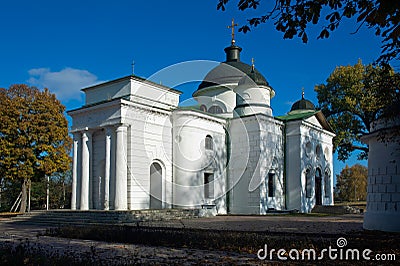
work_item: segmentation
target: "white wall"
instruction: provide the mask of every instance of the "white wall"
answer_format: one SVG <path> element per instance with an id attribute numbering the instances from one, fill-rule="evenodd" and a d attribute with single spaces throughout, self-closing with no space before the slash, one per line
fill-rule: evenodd
<path id="1" fill-rule="evenodd" d="M 400 136 L 393 136 L 393 131 L 389 128 L 400 125 L 400 119 L 387 124 L 382 120 L 372 125 L 372 133 L 368 136 L 364 137 L 363 141 L 369 144 L 368 163 L 367 211 L 365 214 L 363 228 L 370 230 L 377 230 L 395 232 L 400 232 L 400 143 Z M 393 137 L 387 142 L 383 142 L 379 140 L 379 131 L 387 137 Z"/>
<path id="2" fill-rule="evenodd" d="M 286 148 L 287 160 L 286 164 L 287 182 L 287 192 L 288 190 L 287 205 L 287 209 L 296 209 L 302 212 L 310 212 L 316 203 L 315 192 L 315 172 L 318 167 L 321 171 L 322 177 L 321 185 L 322 201 L 322 205 L 333 205 L 333 163 L 332 154 L 333 150 L 332 143 L 333 134 L 327 131 L 322 129 L 317 119 L 312 118 L 307 121 L 299 120 L 286 123 Z M 306 197 L 306 171 L 307 167 L 311 170 L 312 182 L 313 187 L 311 197 Z M 325 172 L 329 173 L 329 184 L 325 184 L 325 180 L 324 176 Z M 328 192 L 326 195 L 324 187 L 328 185 Z M 321 153 L 317 154 L 317 149 L 318 145 Z"/>
<path id="3" fill-rule="evenodd" d="M 283 162 L 282 123 L 264 115 L 254 115 L 245 117 L 233 119 L 231 121 L 229 130 L 231 138 L 231 150 L 233 163 L 229 164 L 229 170 L 230 185 L 232 189 L 229 195 L 230 205 L 230 213 L 235 214 L 265 214 L 270 209 L 279 210 L 284 209 L 283 180 Z M 268 197 L 266 179 L 270 170 L 276 170 L 276 176 L 274 184 L 275 190 L 275 197 Z"/>
<path id="4" fill-rule="evenodd" d="M 163 174 L 162 186 L 164 207 L 170 207 L 171 199 L 172 163 L 172 132 L 171 134 L 172 125 L 169 117 L 170 113 L 158 111 L 157 110 L 130 105 L 126 111 L 125 122 L 130 125 L 128 133 L 128 182 L 128 197 L 131 204 L 131 209 L 146 209 L 150 207 L 150 167 L 152 163 L 157 162 L 162 166 Z"/>
<path id="5" fill-rule="evenodd" d="M 225 196 L 226 180 L 226 171 L 225 166 L 227 157 L 225 142 L 225 120 L 206 115 L 199 112 L 177 109 L 172 113 L 173 129 L 173 144 L 174 180 L 173 199 L 175 207 L 190 207 L 188 208 L 200 207 L 204 204 L 216 204 L 218 213 L 226 213 L 226 200 Z M 214 173 L 214 199 L 208 199 L 204 197 L 204 173 Z M 213 138 L 213 150 L 205 150 L 205 139 L 208 134 Z"/>

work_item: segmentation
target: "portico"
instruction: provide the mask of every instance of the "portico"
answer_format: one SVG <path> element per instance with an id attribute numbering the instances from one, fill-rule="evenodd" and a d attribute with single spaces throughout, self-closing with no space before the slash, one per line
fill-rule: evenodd
<path id="1" fill-rule="evenodd" d="M 126 159 L 127 151 L 127 132 L 128 126 L 121 123 L 120 125 L 108 126 L 104 128 L 91 129 L 87 128 L 82 131 L 77 131 L 73 132 L 74 142 L 73 141 L 72 195 L 71 208 L 75 210 L 77 209 L 82 210 L 96 209 L 109 210 L 111 205 L 116 210 L 124 210 L 128 209 L 127 198 L 127 163 Z M 101 163 L 100 167 L 105 169 L 99 169 L 99 166 L 93 164 L 94 151 L 93 146 L 93 138 L 94 134 L 101 134 L 104 139 L 104 158 Z M 110 189 L 115 188 L 115 193 L 111 193 L 114 197 L 110 198 Z M 101 172 L 105 174 L 95 176 L 92 172 Z M 80 175 L 80 182 L 77 180 Z M 115 156 L 114 160 L 111 159 Z"/>
<path id="2" fill-rule="evenodd" d="M 105 210 L 129 210 L 143 208 L 150 208 L 150 184 L 147 175 L 150 175 L 152 162 L 157 161 L 171 169 L 168 157 L 172 159 L 172 148 L 164 137 L 167 134 L 162 132 L 172 127 L 171 123 L 168 118 L 172 109 L 177 107 L 180 92 L 131 76 L 84 89 L 86 96 L 86 105 L 81 108 L 67 112 L 73 119 L 72 131 L 73 142 L 72 191 L 71 210 L 88 210 L 92 209 Z M 163 184 L 163 192 L 158 200 L 164 202 L 166 197 L 172 198 L 171 189 L 167 189 L 166 180 L 172 181 L 172 171 L 164 171 L 162 180 L 157 180 L 158 184 Z M 160 99 L 151 105 L 143 104 L 148 102 L 155 97 Z M 136 165 L 140 160 L 145 167 L 140 168 Z M 150 147 L 145 146 L 143 142 L 150 142 Z M 164 203 L 163 207 L 168 207 Z"/>

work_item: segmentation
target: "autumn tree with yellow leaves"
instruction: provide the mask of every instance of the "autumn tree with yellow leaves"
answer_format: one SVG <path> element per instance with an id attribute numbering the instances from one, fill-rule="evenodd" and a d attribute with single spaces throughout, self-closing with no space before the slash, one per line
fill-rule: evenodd
<path id="1" fill-rule="evenodd" d="M 28 186 L 31 180 L 37 180 L 45 176 L 67 171 L 70 167 L 71 159 L 69 155 L 72 141 L 68 133 L 68 123 L 64 114 L 65 108 L 48 89 L 40 90 L 36 88 L 21 84 L 17 85 L 13 85 L 8 89 L 0 88 L 0 178 L 8 178 L 21 183 L 22 193 L 20 212 L 25 212 L 27 205 L 27 192 Z"/>
<path id="2" fill-rule="evenodd" d="M 359 164 L 356 164 L 350 167 L 347 164 L 342 170 L 338 176 L 337 174 L 337 182 L 336 193 L 339 200 L 346 201 L 365 201 L 367 196 L 367 185 L 368 171 L 367 167 L 363 166 Z"/>

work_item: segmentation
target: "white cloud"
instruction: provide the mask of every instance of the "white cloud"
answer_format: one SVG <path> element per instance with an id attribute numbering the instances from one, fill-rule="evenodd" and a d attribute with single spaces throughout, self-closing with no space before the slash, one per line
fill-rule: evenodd
<path id="1" fill-rule="evenodd" d="M 82 100 L 82 94 L 80 90 L 85 87 L 97 84 L 101 82 L 95 75 L 86 70 L 76 69 L 67 67 L 58 72 L 53 72 L 48 68 L 40 68 L 32 69 L 28 71 L 30 77 L 28 80 L 28 84 L 41 88 L 48 88 L 51 92 L 56 94 L 57 98 L 61 101 L 78 100 Z"/>

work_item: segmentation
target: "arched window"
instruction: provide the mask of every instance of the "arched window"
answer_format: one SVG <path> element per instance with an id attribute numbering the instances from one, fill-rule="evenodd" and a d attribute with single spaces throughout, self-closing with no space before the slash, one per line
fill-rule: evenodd
<path id="1" fill-rule="evenodd" d="M 161 209 L 162 207 L 162 176 L 163 174 L 161 165 L 157 162 L 155 162 L 151 164 L 150 169 L 150 209 Z"/>
<path id="2" fill-rule="evenodd" d="M 306 144 L 305 149 L 306 147 L 306 154 L 307 156 L 311 156 L 312 149 L 312 145 L 310 141 L 309 140 Z"/>
<path id="3" fill-rule="evenodd" d="M 219 114 L 223 113 L 223 111 L 221 107 L 214 105 L 210 107 L 208 111 L 209 113 L 214 114 Z"/>
<path id="4" fill-rule="evenodd" d="M 331 193 L 330 192 L 331 188 L 330 190 L 331 183 L 330 185 L 330 171 L 328 168 L 326 171 L 325 169 L 324 180 L 324 191 L 325 197 L 329 198 Z"/>
<path id="5" fill-rule="evenodd" d="M 306 197 L 311 198 L 312 196 L 312 180 L 311 169 L 307 168 L 305 173 L 306 183 Z"/>
<path id="6" fill-rule="evenodd" d="M 322 176 L 320 168 L 317 168 L 315 173 L 315 177 L 318 179 L 321 179 Z"/>
<path id="7" fill-rule="evenodd" d="M 324 151 L 324 156 L 326 161 L 329 161 L 331 156 L 329 155 L 331 155 L 328 147 L 326 147 Z"/>
<path id="8" fill-rule="evenodd" d="M 205 149 L 208 150 L 213 150 L 213 138 L 209 135 L 207 135 L 205 139 Z"/>
<path id="9" fill-rule="evenodd" d="M 322 173 L 320 168 L 317 168 L 315 172 L 315 193 L 316 203 L 317 205 L 321 205 L 322 203 L 322 191 L 321 187 L 322 179 Z"/>
<path id="10" fill-rule="evenodd" d="M 316 155 L 317 159 L 320 159 L 322 156 L 322 148 L 321 144 L 318 144 L 316 147 Z"/>

